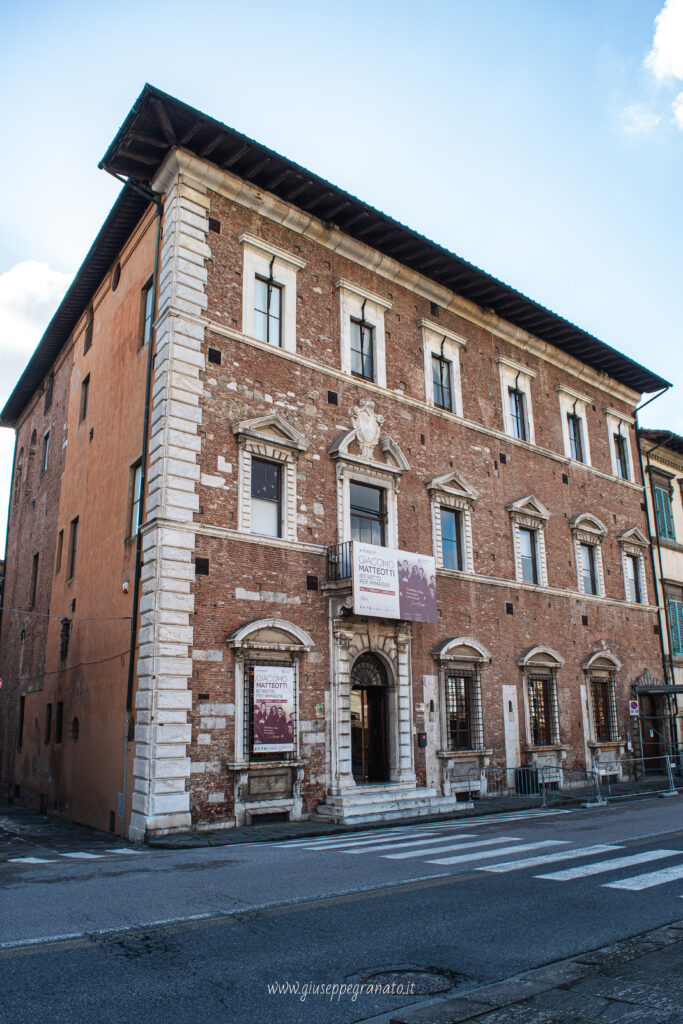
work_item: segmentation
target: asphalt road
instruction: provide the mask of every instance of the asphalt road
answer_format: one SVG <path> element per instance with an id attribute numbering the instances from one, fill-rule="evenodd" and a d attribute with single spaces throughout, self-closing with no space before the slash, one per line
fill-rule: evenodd
<path id="1" fill-rule="evenodd" d="M 448 990 L 459 991 L 604 945 L 683 917 L 683 802 L 674 798 L 627 803 L 589 810 L 505 816 L 283 842 L 174 851 L 135 847 L 83 830 L 62 843 L 54 835 L 17 837 L 3 845 L 0 869 L 0 1020 L 23 1024 L 45 1018 L 67 1022 L 131 1022 L 142 1017 L 153 1024 L 237 1021 L 346 1022 L 365 1020 Z M 384 991 L 359 991 L 362 983 L 385 986 Z M 299 991 L 271 991 L 276 985 L 299 985 Z M 343 994 L 328 987 L 348 986 Z"/>

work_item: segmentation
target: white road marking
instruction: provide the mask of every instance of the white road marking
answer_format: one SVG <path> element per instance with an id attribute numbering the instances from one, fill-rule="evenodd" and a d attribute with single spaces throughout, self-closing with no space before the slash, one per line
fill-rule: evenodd
<path id="1" fill-rule="evenodd" d="M 38 864 L 55 863 L 55 859 L 33 857 L 27 856 L 28 857 L 8 858 L 9 862 L 17 863 Z"/>
<path id="2" fill-rule="evenodd" d="M 491 872 L 507 872 L 541 865 L 547 863 L 589 856 L 624 848 L 618 845 L 595 845 L 568 851 L 563 851 L 519 860 L 503 862 L 496 864 L 482 866 L 476 870 Z"/>
<path id="3" fill-rule="evenodd" d="M 609 883 L 605 883 L 605 887 L 624 889 L 630 891 L 638 891 L 660 885 L 683 878 L 683 864 L 679 864 L 672 867 Z M 674 852 L 680 856 L 683 851 L 679 850 Z M 674 851 L 669 851 L 670 856 Z"/>
<path id="4" fill-rule="evenodd" d="M 370 838 L 364 838 L 359 840 L 353 839 L 347 839 L 335 841 L 329 841 L 322 843 L 316 843 L 306 847 L 310 849 L 321 850 L 333 850 L 337 849 L 342 850 L 382 843 L 389 845 L 394 843 L 397 839 L 401 841 L 409 836 L 414 837 L 418 842 L 421 837 L 430 837 L 436 834 L 432 831 L 407 833 L 399 836 L 394 839 L 390 839 L 378 836 Z M 443 841 L 443 837 L 440 837 L 438 841 Z"/>
<path id="5" fill-rule="evenodd" d="M 425 849 L 417 851 L 413 850 L 395 854 L 384 854 L 382 859 L 404 859 L 414 857 L 432 855 L 438 853 L 455 851 L 456 850 L 471 850 L 475 851 L 481 848 L 508 842 L 521 842 L 522 840 L 516 837 L 502 836 L 500 837 L 479 841 L 472 843 L 467 843 L 457 842 L 431 849 Z M 504 849 L 514 849 L 512 846 Z"/>
<path id="6" fill-rule="evenodd" d="M 389 850 L 407 847 L 422 847 L 437 843 L 443 843 L 448 840 L 442 835 L 437 837 L 403 840 L 396 842 L 384 842 L 380 844 L 368 846 L 363 848 L 349 848 L 340 852 L 345 852 L 353 854 L 359 854 L 379 852 L 383 853 Z M 468 839 L 476 839 L 476 834 L 472 833 L 458 833 L 453 835 L 453 840 Z M 428 850 L 425 852 L 432 852 Z"/>
<path id="7" fill-rule="evenodd" d="M 277 841 L 277 848 L 290 848 L 340 842 L 353 842 L 365 839 L 375 839 L 379 840 L 388 836 L 405 835 L 414 834 L 415 826 L 393 829 L 364 830 L 354 833 L 335 833 L 318 836 L 310 836 L 299 840 Z M 437 830 L 435 826 L 417 826 L 421 832 L 426 830 L 433 833 Z"/>
<path id="8" fill-rule="evenodd" d="M 104 854 L 96 854 L 85 852 L 73 852 L 71 853 L 60 853 L 59 856 L 67 858 L 78 859 L 101 859 Z"/>
<path id="9" fill-rule="evenodd" d="M 546 840 L 532 843 L 524 844 L 518 847 L 510 846 L 501 848 L 497 850 L 484 850 L 448 858 L 444 858 L 426 861 L 426 863 L 442 865 L 453 865 L 477 859 L 489 859 L 504 854 L 520 852 L 556 845 L 561 845 L 567 841 Z"/>
<path id="10" fill-rule="evenodd" d="M 130 849 L 126 848 L 107 849 L 105 852 L 112 854 L 135 855 L 142 855 L 143 851 Z"/>
<path id="11" fill-rule="evenodd" d="M 680 856 L 683 851 L 667 850 L 656 850 L 645 853 L 635 854 L 623 857 L 599 861 L 556 872 L 540 875 L 536 877 L 558 881 L 566 881 L 616 870 L 672 856 Z"/>

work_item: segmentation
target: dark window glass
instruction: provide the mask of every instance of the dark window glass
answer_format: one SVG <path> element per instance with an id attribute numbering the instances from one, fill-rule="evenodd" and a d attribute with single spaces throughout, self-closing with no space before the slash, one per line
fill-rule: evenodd
<path id="1" fill-rule="evenodd" d="M 473 677 L 468 675 L 449 675 L 446 679 L 446 708 L 448 748 L 452 750 L 465 750 L 472 749 L 476 746 L 475 719 L 476 706 L 474 689 L 475 681 Z"/>
<path id="2" fill-rule="evenodd" d="M 386 494 L 384 489 L 358 483 L 350 482 L 351 539 L 384 547 L 385 541 L 386 506 L 385 500 Z"/>
<path id="3" fill-rule="evenodd" d="M 582 433 L 582 425 L 580 417 L 570 412 L 567 416 L 570 451 L 571 458 L 579 462 L 584 462 L 583 442 Z"/>
<path id="4" fill-rule="evenodd" d="M 254 336 L 259 340 L 275 346 L 281 346 L 282 306 L 282 287 L 269 280 L 256 276 L 255 281 L 254 306 Z"/>
<path id="5" fill-rule="evenodd" d="M 528 441 L 525 394 L 517 388 L 509 388 L 510 413 L 513 436 L 524 441 Z"/>
<path id="6" fill-rule="evenodd" d="M 61 563 L 63 548 L 63 530 L 60 530 L 58 534 L 56 549 L 55 570 L 55 574 L 59 574 L 61 567 Z"/>
<path id="7" fill-rule="evenodd" d="M 619 433 L 613 435 L 615 457 L 617 474 L 621 479 L 629 480 L 628 460 L 626 439 Z"/>
<path id="8" fill-rule="evenodd" d="M 80 423 L 86 419 L 88 411 L 90 374 L 88 374 L 82 382 L 81 389 L 79 419 Z"/>
<path id="9" fill-rule="evenodd" d="M 55 743 L 59 745 L 62 741 L 63 719 L 63 702 L 59 700 L 56 704 L 55 729 Z"/>
<path id="10" fill-rule="evenodd" d="M 131 507 L 129 525 L 129 537 L 134 537 L 137 533 L 140 525 L 141 505 L 141 495 L 142 467 L 141 463 L 137 463 L 131 470 L 131 474 L 132 478 L 131 483 L 132 487 L 131 494 Z"/>
<path id="11" fill-rule="evenodd" d="M 452 411 L 451 362 L 440 356 L 432 355 L 432 366 L 433 382 L 434 404 L 439 407 L 447 410 Z"/>
<path id="12" fill-rule="evenodd" d="M 32 563 L 31 582 L 30 593 L 29 608 L 33 609 L 36 602 L 39 565 L 39 554 L 37 553 L 33 555 Z"/>
<path id="13" fill-rule="evenodd" d="M 83 350 L 84 354 L 88 351 L 92 344 L 93 336 L 93 312 L 91 309 L 88 314 L 84 335 L 84 348 Z"/>
<path id="14" fill-rule="evenodd" d="M 528 684 L 529 714 L 532 745 L 537 746 L 546 746 L 555 744 L 557 740 L 553 700 L 554 696 L 552 679 L 546 677 L 530 678 Z"/>
<path id="15" fill-rule="evenodd" d="M 279 464 L 266 461 L 256 458 L 252 458 L 251 467 L 251 532 L 276 537 L 281 536 L 281 468 Z"/>
<path id="16" fill-rule="evenodd" d="M 522 578 L 524 582 L 539 584 L 537 542 L 536 531 L 531 529 L 523 528 L 519 528 L 519 538 L 521 558 Z"/>
<path id="17" fill-rule="evenodd" d="M 78 516 L 71 521 L 69 538 L 68 559 L 67 579 L 72 579 L 75 574 L 76 555 L 77 551 L 78 529 Z"/>
<path id="18" fill-rule="evenodd" d="M 21 695 L 19 699 L 18 727 L 17 730 L 17 749 L 22 750 L 23 738 L 24 717 L 25 711 L 25 696 Z"/>
<path id="19" fill-rule="evenodd" d="M 374 380 L 374 327 L 362 321 L 351 319 L 351 371 L 353 375 L 370 380 Z"/>
<path id="20" fill-rule="evenodd" d="M 46 746 L 50 741 L 51 735 L 52 713 L 52 703 L 46 703 L 45 719 L 44 742 Z"/>
<path id="21" fill-rule="evenodd" d="M 154 317 L 154 299 L 153 278 L 150 278 L 143 288 L 142 292 L 141 311 L 141 324 L 140 343 L 142 347 L 151 340 Z"/>
<path id="22" fill-rule="evenodd" d="M 50 434 L 50 433 L 48 430 L 43 437 L 41 455 L 41 465 L 40 470 L 41 474 L 46 473 L 48 466 Z"/>
<path id="23" fill-rule="evenodd" d="M 640 573 L 640 557 L 632 555 L 626 555 L 626 562 L 627 588 L 630 601 L 634 603 L 642 603 L 642 593 Z"/>
<path id="24" fill-rule="evenodd" d="M 617 731 L 616 712 L 613 685 L 611 679 L 593 679 L 591 683 L 593 718 L 595 738 L 596 742 L 610 742 L 617 739 Z"/>
<path id="25" fill-rule="evenodd" d="M 54 379 L 54 375 L 51 373 L 46 386 L 44 401 L 44 413 L 48 412 L 52 404 L 53 399 Z"/>
<path id="26" fill-rule="evenodd" d="M 580 569 L 583 586 L 583 590 L 586 594 L 597 595 L 598 591 L 597 586 L 597 577 L 594 545 L 585 543 L 580 543 Z"/>
<path id="27" fill-rule="evenodd" d="M 462 513 L 458 510 L 441 507 L 441 528 L 443 563 L 444 567 L 463 571 L 465 569 L 463 557 L 462 526 Z"/>

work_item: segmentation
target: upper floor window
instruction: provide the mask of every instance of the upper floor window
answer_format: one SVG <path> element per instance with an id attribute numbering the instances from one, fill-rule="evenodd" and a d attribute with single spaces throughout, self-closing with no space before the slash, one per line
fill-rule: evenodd
<path id="1" fill-rule="evenodd" d="M 666 590 L 667 608 L 672 644 L 672 654 L 677 657 L 683 657 L 683 588 L 676 586 L 666 584 Z"/>
<path id="2" fill-rule="evenodd" d="M 633 427 L 634 420 L 615 409 L 605 407 L 610 452 L 611 468 L 613 474 L 621 479 L 629 481 L 634 481 L 633 463 L 630 439 L 630 431 Z"/>
<path id="3" fill-rule="evenodd" d="M 463 514 L 461 510 L 444 507 L 440 507 L 440 511 L 443 564 L 444 568 L 449 568 L 464 571 L 463 544 Z"/>
<path id="4" fill-rule="evenodd" d="M 292 353 L 296 353 L 296 328 L 297 272 L 306 267 L 306 262 L 299 257 L 253 235 L 244 233 L 240 236 L 243 252 L 242 332 L 249 337 Z"/>
<path id="5" fill-rule="evenodd" d="M 452 373 L 452 365 L 450 361 L 438 355 L 432 355 L 432 371 L 434 402 L 435 406 L 451 411 L 453 410 L 453 403 L 451 379 Z"/>
<path id="6" fill-rule="evenodd" d="M 88 374 L 83 380 L 81 385 L 79 414 L 79 422 L 83 422 L 87 417 L 89 401 L 89 397 L 90 375 Z"/>
<path id="7" fill-rule="evenodd" d="M 504 357 L 498 357 L 501 385 L 504 428 L 508 435 L 522 441 L 535 443 L 534 425 L 531 401 L 531 382 L 537 374 L 533 371 Z"/>
<path id="8" fill-rule="evenodd" d="M 142 473 L 142 464 L 139 460 L 131 469 L 130 511 L 129 520 L 129 537 L 135 537 L 138 532 L 140 526 L 142 505 L 141 499 Z"/>
<path id="9" fill-rule="evenodd" d="M 580 593 L 595 596 L 605 596 L 604 574 L 602 558 L 602 542 L 607 533 L 603 524 L 595 517 L 587 513 L 583 513 L 574 517 L 570 522 L 570 527 L 574 541 L 578 589 Z"/>
<path id="10" fill-rule="evenodd" d="M 640 556 L 628 554 L 625 558 L 626 570 L 626 587 L 629 600 L 634 603 L 642 603 L 642 591 L 640 575 Z"/>
<path id="11" fill-rule="evenodd" d="M 251 458 L 251 532 L 273 537 L 280 537 L 282 514 L 281 508 L 282 480 L 281 465 L 257 458 Z"/>
<path id="12" fill-rule="evenodd" d="M 44 402 L 44 415 L 48 412 L 52 404 L 54 388 L 54 375 L 52 372 L 46 380 Z"/>
<path id="13" fill-rule="evenodd" d="M 75 575 L 75 569 L 77 549 L 79 520 L 77 516 L 71 521 L 70 525 L 68 549 L 67 560 L 67 580 L 72 579 Z"/>
<path id="14" fill-rule="evenodd" d="M 590 464 L 590 454 L 586 415 L 586 409 L 590 402 L 588 397 L 580 394 L 573 389 L 563 384 L 558 384 L 556 388 L 559 398 L 562 427 L 564 454 L 573 461 Z"/>
<path id="15" fill-rule="evenodd" d="M 374 545 L 385 546 L 387 513 L 386 508 L 386 488 L 367 485 L 351 480 L 349 485 L 350 499 L 351 539 Z"/>
<path id="16" fill-rule="evenodd" d="M 582 422 L 579 416 L 575 414 L 567 413 L 568 430 L 570 453 L 572 459 L 579 462 L 584 462 L 584 456 L 582 434 Z"/>
<path id="17" fill-rule="evenodd" d="M 29 601 L 29 609 L 33 609 L 35 606 L 37 594 L 39 566 L 39 553 L 33 554 Z"/>
<path id="18" fill-rule="evenodd" d="M 472 530 L 471 526 L 472 506 L 478 494 L 456 474 L 452 472 L 430 480 L 428 484 L 432 506 L 433 536 L 433 548 L 437 567 L 465 572 L 473 572 Z"/>
<path id="19" fill-rule="evenodd" d="M 266 279 L 256 274 L 254 286 L 254 337 L 265 343 L 280 347 L 282 343 L 282 286 L 276 283 L 271 276 Z"/>
<path id="20" fill-rule="evenodd" d="M 450 331 L 446 331 L 436 323 L 423 319 L 418 322 L 422 330 L 423 340 L 425 383 L 425 397 L 428 404 L 462 416 L 462 410 L 460 381 L 459 350 L 465 344 L 457 335 Z"/>
<path id="21" fill-rule="evenodd" d="M 303 436 L 278 415 L 274 414 L 237 422 L 232 426 L 239 446 L 238 479 L 238 529 L 243 532 L 296 541 L 297 533 L 296 465 L 299 456 L 308 446 Z"/>
<path id="22" fill-rule="evenodd" d="M 48 429 L 43 436 L 41 455 L 41 459 L 40 470 L 41 474 L 46 473 L 48 466 L 50 436 L 50 432 Z"/>
<path id="23" fill-rule="evenodd" d="M 362 320 L 351 318 L 351 373 L 355 376 L 374 381 L 375 377 L 374 342 L 374 329 L 372 325 Z"/>
<path id="24" fill-rule="evenodd" d="M 341 346 L 341 362 L 342 370 L 362 379 L 371 381 L 383 387 L 387 386 L 384 320 L 385 313 L 392 305 L 380 296 L 343 279 L 339 279 L 336 284 L 340 300 Z"/>
<path id="25" fill-rule="evenodd" d="M 672 493 L 669 481 L 662 477 L 658 477 L 653 474 L 651 482 L 655 511 L 657 530 L 660 539 L 676 540 L 672 504 Z"/>
<path id="26" fill-rule="evenodd" d="M 89 308 L 87 315 L 84 336 L 84 342 L 83 353 L 85 354 L 91 347 L 93 338 L 94 320 L 93 308 Z"/>
<path id="27" fill-rule="evenodd" d="M 513 546 L 515 565 L 515 576 L 518 581 L 537 585 L 548 586 L 545 541 L 545 528 L 550 512 L 532 495 L 514 502 L 509 503 L 507 507 L 511 518 L 513 534 Z"/>
<path id="28" fill-rule="evenodd" d="M 154 280 L 152 275 L 143 286 L 141 296 L 140 331 L 140 340 L 139 345 L 142 347 L 151 341 L 154 318 Z"/>

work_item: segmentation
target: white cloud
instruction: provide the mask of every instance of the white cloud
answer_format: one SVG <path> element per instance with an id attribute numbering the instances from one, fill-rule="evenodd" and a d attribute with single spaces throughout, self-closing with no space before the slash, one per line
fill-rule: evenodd
<path id="1" fill-rule="evenodd" d="M 0 276 L 0 407 L 5 403 L 71 281 L 72 275 L 59 272 L 38 261 L 25 261 L 16 265 Z M 14 438 L 14 431 L 0 430 L 0 551 L 5 542 L 5 517 L 9 496 Z"/>
<path id="2" fill-rule="evenodd" d="M 666 0 L 664 6 L 655 19 L 655 33 L 652 47 L 645 60 L 645 65 L 651 70 L 658 81 L 662 82 L 671 77 L 683 80 L 683 0 Z"/>
<path id="3" fill-rule="evenodd" d="M 683 130 L 683 92 L 680 92 L 674 101 L 672 106 L 673 114 L 673 122 L 679 129 Z"/>
<path id="4" fill-rule="evenodd" d="M 627 107 L 622 111 L 621 118 L 621 127 L 624 133 L 631 135 L 646 134 L 654 129 L 661 122 L 661 117 L 640 104 L 634 104 Z"/>

